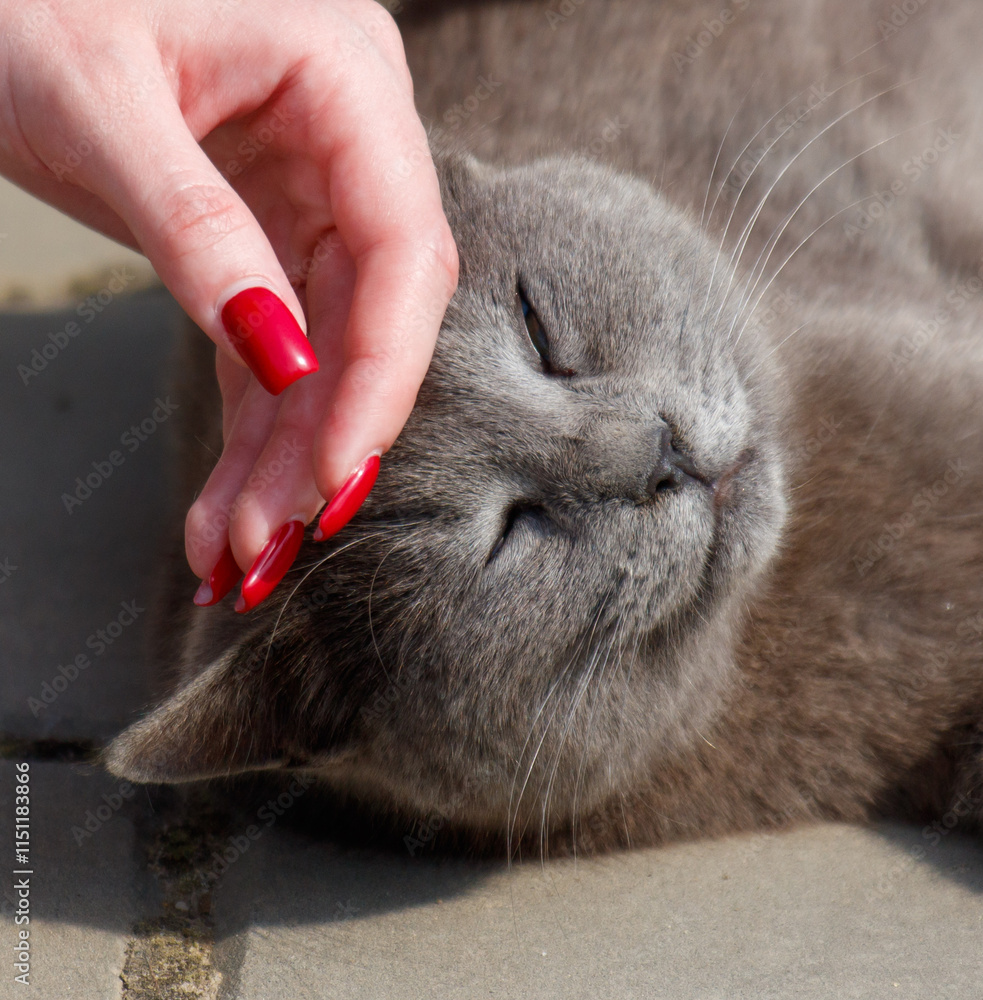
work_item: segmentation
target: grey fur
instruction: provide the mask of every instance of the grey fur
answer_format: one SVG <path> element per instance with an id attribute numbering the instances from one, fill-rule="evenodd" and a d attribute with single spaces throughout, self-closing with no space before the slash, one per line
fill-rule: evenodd
<path id="1" fill-rule="evenodd" d="M 967 297 L 912 364 L 897 360 L 945 296 L 977 271 L 979 250 L 939 186 L 958 192 L 980 143 L 970 58 L 955 87 L 899 86 L 928 60 L 959 51 L 971 4 L 943 4 L 918 50 L 903 33 L 848 61 L 882 32 L 874 5 L 821 2 L 743 6 L 738 19 L 680 70 L 674 58 L 714 6 L 623 1 L 600 8 L 586 4 L 557 25 L 545 3 L 426 6 L 404 28 L 424 115 L 432 121 L 481 69 L 510 82 L 500 101 L 477 109 L 467 131 L 476 161 L 446 129 L 434 138 L 447 213 L 461 252 L 462 276 L 416 409 L 357 520 L 325 546 L 306 543 L 296 567 L 266 605 L 243 620 L 224 606 L 195 612 L 186 631 L 176 692 L 107 749 L 106 766 L 133 781 L 180 781 L 259 768 L 313 768 L 330 786 L 383 812 L 441 816 L 473 839 L 521 837 L 599 848 L 824 817 L 940 812 L 961 795 L 983 814 L 980 743 L 983 703 L 980 612 L 982 448 L 979 438 L 982 298 Z M 898 155 L 867 147 L 943 108 L 966 140 L 931 183 L 910 186 L 883 225 L 854 240 L 830 219 L 898 174 Z M 760 163 L 695 225 L 703 201 L 769 116 L 818 80 L 826 97 L 773 132 Z M 754 267 L 775 243 L 765 279 L 800 245 L 778 278 L 797 307 L 777 320 Z M 620 170 L 583 158 L 584 134 L 619 112 L 632 125 L 600 152 Z M 659 445 L 664 429 L 695 475 L 656 491 Z M 520 285 L 544 325 L 555 373 L 545 372 L 516 301 Z M 760 202 L 760 216 L 733 271 L 729 253 Z M 752 59 L 766 32 L 774 66 Z M 700 125 L 681 116 L 708 108 Z"/>

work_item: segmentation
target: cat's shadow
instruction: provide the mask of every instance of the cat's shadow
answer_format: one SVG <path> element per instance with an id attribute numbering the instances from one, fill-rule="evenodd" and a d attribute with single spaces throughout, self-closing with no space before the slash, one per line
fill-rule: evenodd
<path id="1" fill-rule="evenodd" d="M 978 839 L 956 827 L 938 829 L 882 821 L 866 830 L 831 824 L 772 834 L 751 834 L 578 859 L 580 890 L 570 893 L 572 860 L 527 856 L 510 866 L 500 852 L 482 856 L 461 856 L 452 837 L 439 824 L 382 830 L 366 825 L 365 818 L 333 812 L 332 798 L 312 795 L 272 819 L 260 811 L 276 797 L 259 783 L 233 786 L 238 809 L 222 840 L 238 836 L 240 847 L 250 824 L 262 829 L 223 874 L 214 912 L 217 940 L 234 949 L 247 931 L 263 928 L 349 923 L 430 908 L 429 916 L 439 919 L 439 905 L 473 894 L 481 911 L 500 908 L 536 909 L 536 894 L 563 896 L 565 906 L 587 908 L 592 893 L 633 880 L 644 870 L 658 869 L 669 880 L 697 882 L 712 895 L 715 883 L 706 870 L 721 867 L 758 881 L 763 899 L 773 892 L 789 903 L 789 919 L 795 920 L 797 886 L 787 883 L 777 887 L 764 884 L 774 860 L 796 856 L 793 868 L 805 858 L 808 878 L 819 878 L 826 859 L 856 870 L 853 886 L 861 888 L 857 906 L 886 916 L 926 876 L 944 892 L 948 883 L 983 897 L 983 856 Z M 842 856 L 844 833 L 856 855 Z M 567 886 L 563 892 L 555 891 L 554 879 Z M 858 834 L 870 847 L 855 843 Z M 864 869 L 874 858 L 877 868 Z"/>

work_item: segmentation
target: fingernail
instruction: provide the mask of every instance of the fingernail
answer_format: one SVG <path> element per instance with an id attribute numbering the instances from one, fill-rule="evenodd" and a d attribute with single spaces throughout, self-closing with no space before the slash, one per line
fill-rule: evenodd
<path id="1" fill-rule="evenodd" d="M 221 316 L 224 327 L 237 351 L 266 390 L 275 396 L 303 376 L 317 371 L 319 366 L 314 351 L 290 310 L 270 289 L 257 286 L 240 292 L 229 299 L 222 309 Z"/>
<path id="2" fill-rule="evenodd" d="M 228 594 L 243 575 L 234 558 L 231 548 L 227 543 L 225 550 L 207 578 L 202 581 L 194 598 L 194 603 L 202 607 L 212 605 L 219 602 Z"/>
<path id="3" fill-rule="evenodd" d="M 304 522 L 295 519 L 286 522 L 267 543 L 245 576 L 235 608 L 236 613 L 243 613 L 250 611 L 265 599 L 274 589 L 293 564 L 302 543 L 304 531 Z"/>
<path id="4" fill-rule="evenodd" d="M 328 539 L 342 529 L 351 519 L 362 505 L 376 481 L 380 464 L 380 456 L 374 453 L 366 459 L 346 481 L 322 513 L 313 540 L 320 541 Z"/>

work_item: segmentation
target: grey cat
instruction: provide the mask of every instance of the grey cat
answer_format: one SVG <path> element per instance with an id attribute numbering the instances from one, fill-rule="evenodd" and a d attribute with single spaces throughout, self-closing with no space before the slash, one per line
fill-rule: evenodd
<path id="1" fill-rule="evenodd" d="M 107 748 L 106 766 L 129 780 L 177 782 L 260 769 L 308 769 L 341 796 L 388 816 L 439 817 L 473 844 L 602 849 L 812 820 L 955 816 L 968 828 L 983 818 L 983 415 L 981 74 L 971 48 L 983 25 L 974 1 L 921 4 L 597 1 L 415 3 L 400 18 L 422 114 L 430 128 L 462 271 L 418 405 L 360 515 L 326 546 L 310 542 L 274 596 L 245 619 L 225 607 L 190 609 L 193 582 L 173 569 L 168 594 L 174 617 L 161 641 L 179 667 L 171 695 Z M 191 433 L 219 423 L 200 334 L 185 365 L 194 399 L 185 448 L 186 499 L 207 472 L 207 454 Z"/>

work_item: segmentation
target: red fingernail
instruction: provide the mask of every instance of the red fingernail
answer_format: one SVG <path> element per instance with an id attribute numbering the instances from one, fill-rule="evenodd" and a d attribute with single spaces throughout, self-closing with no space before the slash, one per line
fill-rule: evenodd
<path id="1" fill-rule="evenodd" d="M 371 455 L 348 479 L 323 511 L 314 535 L 314 540 L 321 541 L 328 539 L 342 529 L 351 519 L 362 505 L 374 485 L 379 471 L 380 459 L 379 455 Z"/>
<path id="2" fill-rule="evenodd" d="M 219 602 L 228 594 L 243 575 L 234 558 L 231 548 L 227 543 L 225 550 L 207 578 L 203 580 L 194 598 L 194 603 L 201 607 L 210 606 Z"/>
<path id="3" fill-rule="evenodd" d="M 290 310 L 272 291 L 263 287 L 252 287 L 236 294 L 223 307 L 221 314 L 224 327 L 237 351 L 266 390 L 275 395 L 303 376 L 317 371 L 319 366 L 313 350 Z"/>
<path id="4" fill-rule="evenodd" d="M 235 608 L 235 612 L 242 613 L 250 611 L 265 599 L 274 589 L 293 564 L 302 543 L 304 531 L 304 523 L 299 520 L 292 520 L 285 523 L 269 541 L 259 555 L 246 575 Z"/>

